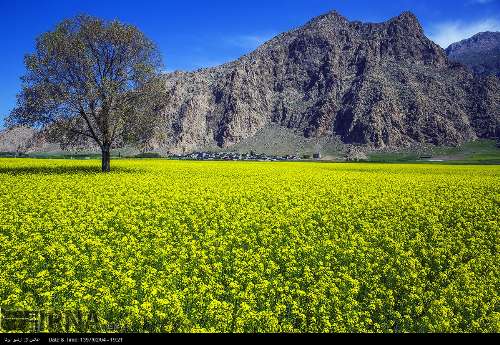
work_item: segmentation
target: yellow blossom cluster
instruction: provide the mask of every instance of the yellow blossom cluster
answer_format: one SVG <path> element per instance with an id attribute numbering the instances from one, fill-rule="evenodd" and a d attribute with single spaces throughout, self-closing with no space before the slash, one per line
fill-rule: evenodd
<path id="1" fill-rule="evenodd" d="M 81 310 L 95 312 L 102 327 L 141 332 L 500 332 L 500 166 L 405 165 L 237 162 L 194 162 L 159 160 L 118 160 L 112 162 L 112 174 L 100 174 L 98 161 L 0 159 L 0 307 L 4 309 Z"/>

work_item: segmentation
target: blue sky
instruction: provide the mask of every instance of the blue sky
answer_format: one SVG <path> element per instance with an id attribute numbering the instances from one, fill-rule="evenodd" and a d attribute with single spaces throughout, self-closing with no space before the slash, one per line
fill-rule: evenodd
<path id="1" fill-rule="evenodd" d="M 2 16 L 0 23 L 0 40 L 2 47 L 0 58 L 0 120 L 7 115 L 15 104 L 15 96 L 20 88 L 19 78 L 24 73 L 23 56 L 34 49 L 35 38 L 41 33 L 51 29 L 61 20 L 81 13 L 85 13 L 109 19 L 116 19 L 136 25 L 157 43 L 163 55 L 166 70 L 190 70 L 217 65 L 234 59 L 252 50 L 260 44 L 277 34 L 299 26 L 316 16 L 335 9 L 350 19 L 373 22 L 384 21 L 406 10 L 414 12 L 420 20 L 428 36 L 444 47 L 451 43 L 482 31 L 500 31 L 500 0 L 321 0 L 253 0 L 249 1 L 223 0 L 200 1 L 196 0 L 175 1 L 161 0 L 0 0 L 0 12 Z"/>

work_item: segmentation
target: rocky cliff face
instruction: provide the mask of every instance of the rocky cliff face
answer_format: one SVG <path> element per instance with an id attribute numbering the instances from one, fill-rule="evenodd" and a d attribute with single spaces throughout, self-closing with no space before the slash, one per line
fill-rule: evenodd
<path id="1" fill-rule="evenodd" d="M 0 131 L 0 153 L 25 153 L 49 151 L 60 149 L 57 144 L 50 144 L 46 139 L 43 134 L 32 128 L 26 127 L 16 127 Z"/>
<path id="2" fill-rule="evenodd" d="M 450 45 L 446 50 L 446 52 L 451 60 L 461 63 L 467 66 L 475 73 L 481 76 L 495 75 L 500 78 L 500 32 L 481 32 L 468 39 Z"/>
<path id="3" fill-rule="evenodd" d="M 340 139 L 345 143 L 365 144 L 375 147 L 402 147 L 417 143 L 454 144 L 482 137 L 494 137 L 499 130 L 499 82 L 497 78 L 478 79 L 463 66 L 449 61 L 446 52 L 426 37 L 416 17 L 410 13 L 405 13 L 384 23 L 370 24 L 349 21 L 337 13 L 333 12 L 314 19 L 299 29 L 279 35 L 254 51 L 238 60 L 218 67 L 191 72 L 177 72 L 166 75 L 165 102 L 162 147 L 172 152 L 185 152 L 212 146 L 227 148 L 249 138 L 266 126 L 278 124 L 308 138 L 329 137 Z"/>
<path id="4" fill-rule="evenodd" d="M 0 152 L 25 152 L 28 148 L 32 146 L 34 136 L 36 132 L 33 129 L 25 127 L 19 127 L 8 130 L 0 131 Z"/>

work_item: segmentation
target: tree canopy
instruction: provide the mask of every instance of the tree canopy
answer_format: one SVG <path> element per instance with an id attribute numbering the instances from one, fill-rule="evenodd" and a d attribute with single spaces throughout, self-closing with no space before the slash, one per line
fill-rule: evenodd
<path id="1" fill-rule="evenodd" d="M 134 26 L 84 15 L 61 22 L 54 30 L 43 34 L 37 39 L 35 52 L 25 57 L 26 73 L 22 78 L 22 90 L 18 96 L 18 104 L 7 119 L 9 125 L 25 125 L 48 128 L 62 141 L 74 143 L 92 139 L 102 150 L 102 168 L 104 172 L 110 171 L 110 152 L 112 148 L 131 140 L 138 140 L 152 132 L 155 121 L 147 117 L 154 114 L 159 106 L 161 85 L 160 72 L 162 66 L 161 57 L 156 45 Z"/>

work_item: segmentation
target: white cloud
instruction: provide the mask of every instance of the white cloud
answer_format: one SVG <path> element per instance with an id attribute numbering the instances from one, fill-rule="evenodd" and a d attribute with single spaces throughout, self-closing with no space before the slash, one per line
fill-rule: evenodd
<path id="1" fill-rule="evenodd" d="M 470 3 L 473 4 L 486 4 L 494 2 L 496 0 L 471 0 Z"/>
<path id="2" fill-rule="evenodd" d="M 471 37 L 479 32 L 492 31 L 500 31 L 500 20 L 495 18 L 487 18 L 479 21 L 467 23 L 461 21 L 445 22 L 434 25 L 431 29 L 430 34 L 431 39 L 445 49 L 451 44 Z M 486 0 L 475 0 L 478 1 L 488 1 Z"/>

